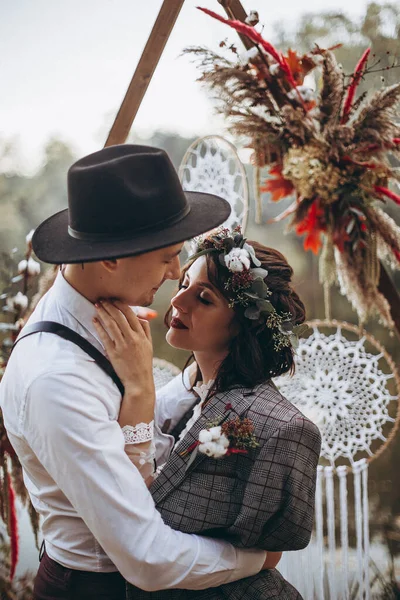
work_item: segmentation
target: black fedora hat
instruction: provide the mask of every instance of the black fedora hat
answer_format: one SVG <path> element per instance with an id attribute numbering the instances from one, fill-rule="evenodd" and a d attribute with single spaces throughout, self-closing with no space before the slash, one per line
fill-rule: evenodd
<path id="1" fill-rule="evenodd" d="M 68 173 L 68 208 L 53 215 L 40 224 L 33 235 L 32 244 L 37 257 L 43 261 L 54 264 L 89 262 L 136 255 L 179 243 L 209 230 L 222 223 L 230 214 L 230 204 L 218 196 L 197 192 L 183 191 L 177 174 L 167 154 L 161 149 L 138 145 L 117 145 L 106 148 L 82 158 L 72 165 Z"/>

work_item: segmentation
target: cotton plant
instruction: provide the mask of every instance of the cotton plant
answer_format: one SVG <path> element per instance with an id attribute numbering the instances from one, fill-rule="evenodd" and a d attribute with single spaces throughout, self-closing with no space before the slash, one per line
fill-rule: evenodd
<path id="1" fill-rule="evenodd" d="M 26 312 L 29 305 L 28 290 L 32 287 L 31 285 L 35 279 L 40 274 L 41 268 L 40 263 L 33 258 L 32 242 L 33 230 L 26 235 L 26 248 L 24 258 L 18 262 L 17 269 L 18 273 L 11 278 L 8 291 L 2 294 L 1 297 L 5 302 L 3 309 L 3 313 L 9 313 L 13 315 L 13 322 L 9 323 L 2 323 L 2 329 L 6 331 L 12 331 L 17 332 L 22 325 L 20 320 Z M 22 289 L 15 291 L 15 284 L 21 285 Z"/>
<path id="2" fill-rule="evenodd" d="M 38 517 L 29 500 L 23 481 L 21 465 L 8 439 L 4 425 L 1 410 L 0 413 L 0 518 L 3 520 L 9 542 L 8 547 L 4 537 L 1 553 L 5 561 L 7 557 L 8 581 L 8 586 L 12 593 L 12 584 L 18 559 L 19 548 L 18 543 L 18 527 L 16 511 L 16 498 L 18 497 L 24 505 L 28 505 L 29 512 L 34 533 L 37 539 L 38 527 Z M 26 247 L 24 256 L 18 263 L 16 267 L 17 273 L 11 276 L 4 292 L 0 294 L 0 298 L 3 302 L 3 318 L 0 322 L 0 334 L 3 338 L 0 350 L 0 380 L 4 373 L 12 346 L 24 323 L 29 310 L 32 294 L 37 289 L 37 280 L 41 270 L 40 263 L 33 257 L 32 242 L 33 229 L 26 237 Z M 13 262 L 17 250 L 13 249 L 12 254 Z M 5 597 L 13 598 L 17 596 L 10 595 Z"/>

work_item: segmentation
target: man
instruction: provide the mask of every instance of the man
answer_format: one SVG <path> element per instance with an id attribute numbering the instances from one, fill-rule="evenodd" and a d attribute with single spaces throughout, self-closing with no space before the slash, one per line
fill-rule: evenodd
<path id="1" fill-rule="evenodd" d="M 119 600 L 125 597 L 124 579 L 148 591 L 172 588 L 201 589 L 215 586 L 257 573 L 264 564 L 265 552 L 239 550 L 226 543 L 174 531 L 164 524 L 140 475 L 124 452 L 124 437 L 118 422 L 121 394 L 114 382 L 80 347 L 56 335 L 41 332 L 25 337 L 23 331 L 10 359 L 0 389 L 0 401 L 9 438 L 23 466 L 26 485 L 34 506 L 41 516 L 45 548 L 35 585 L 35 599 Z M 27 327 L 40 321 L 52 321 L 71 328 L 104 355 L 104 350 L 93 323 L 95 305 L 100 299 L 111 298 L 130 305 L 150 304 L 157 290 L 166 279 L 176 279 L 179 275 L 179 253 L 183 241 L 212 228 L 224 221 L 230 212 L 228 203 L 212 195 L 183 191 L 171 162 L 162 150 L 137 145 L 121 145 L 107 148 L 81 159 L 70 168 L 68 175 L 68 208 L 50 217 L 39 226 L 33 237 L 33 249 L 42 261 L 66 266 L 30 317 Z M 134 364 L 137 400 L 142 402 L 155 391 L 148 385 L 148 373 L 143 373 L 144 362 L 139 353 Z"/>

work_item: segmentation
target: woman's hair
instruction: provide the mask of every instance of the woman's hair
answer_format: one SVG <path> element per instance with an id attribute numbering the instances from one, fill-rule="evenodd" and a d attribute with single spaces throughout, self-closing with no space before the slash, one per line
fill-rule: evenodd
<path id="1" fill-rule="evenodd" d="M 233 308 L 235 315 L 235 323 L 239 325 L 239 333 L 232 339 L 228 354 L 221 364 L 216 377 L 214 387 L 216 392 L 223 391 L 235 387 L 252 387 L 271 378 L 289 372 L 294 374 L 294 352 L 292 346 L 287 346 L 278 350 L 274 348 L 273 330 L 262 322 L 252 320 L 244 316 L 244 308 L 236 304 Z M 268 298 L 278 313 L 290 313 L 292 326 L 305 322 L 305 309 L 304 305 L 291 285 L 293 270 L 280 252 L 254 241 L 247 241 L 255 250 L 256 257 L 261 261 L 261 268 L 267 270 L 268 274 L 265 280 L 271 294 Z M 205 254 L 209 281 L 220 291 L 223 296 L 229 300 L 225 286 L 226 281 L 230 274 L 227 268 L 220 263 L 218 253 Z M 180 283 L 182 282 L 186 272 L 193 262 L 191 261 L 182 268 Z M 171 307 L 165 317 L 165 324 L 169 326 L 171 311 Z"/>

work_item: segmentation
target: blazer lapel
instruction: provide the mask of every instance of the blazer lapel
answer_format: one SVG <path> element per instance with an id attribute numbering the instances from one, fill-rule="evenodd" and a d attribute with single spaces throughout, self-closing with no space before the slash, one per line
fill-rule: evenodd
<path id="1" fill-rule="evenodd" d="M 198 419 L 173 452 L 160 474 L 151 486 L 150 490 L 156 504 L 160 502 L 174 489 L 178 487 L 187 474 L 197 466 L 203 459 L 215 460 L 198 451 L 193 460 L 192 452 L 184 453 L 194 444 L 198 441 L 200 431 L 208 427 L 210 423 L 219 422 L 226 417 L 230 419 L 243 415 L 250 407 L 254 398 L 254 390 L 240 388 L 217 394 L 207 403 Z"/>

